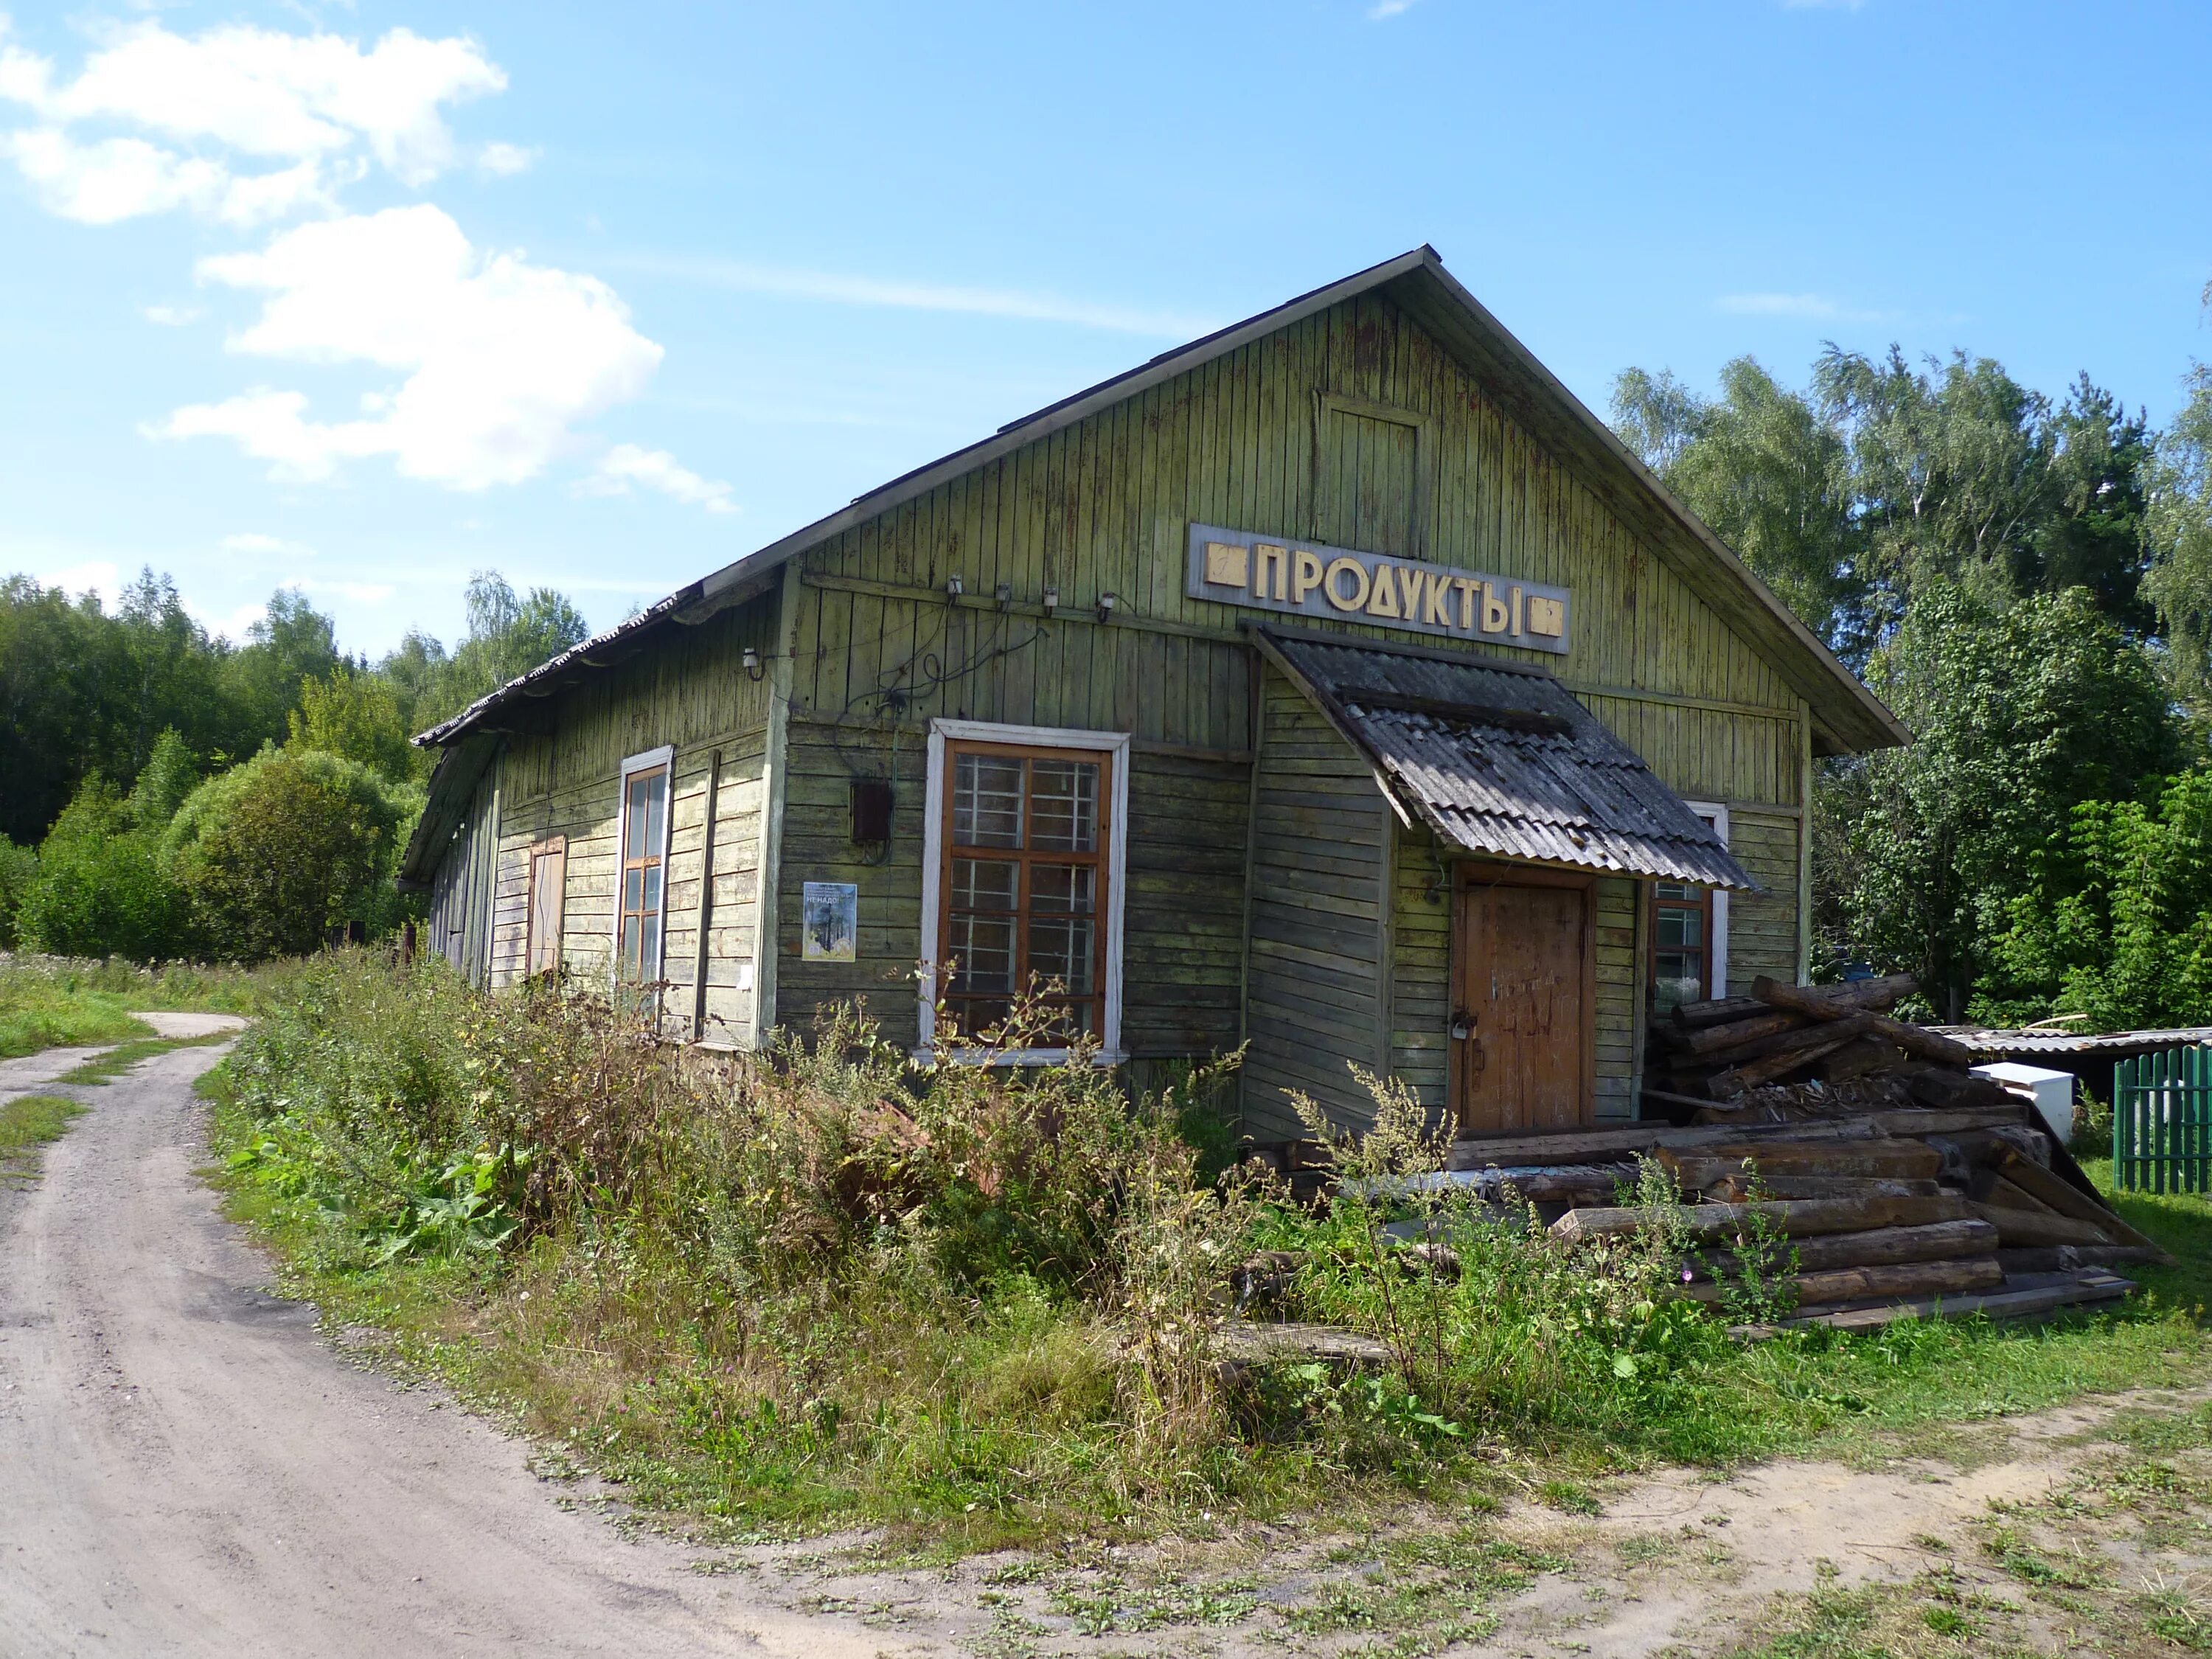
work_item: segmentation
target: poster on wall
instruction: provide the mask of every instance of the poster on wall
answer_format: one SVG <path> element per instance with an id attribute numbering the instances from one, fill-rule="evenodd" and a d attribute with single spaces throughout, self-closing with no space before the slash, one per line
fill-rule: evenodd
<path id="1" fill-rule="evenodd" d="M 803 883 L 802 923 L 804 961 L 853 962 L 857 957 L 857 884 L 810 882 Z"/>

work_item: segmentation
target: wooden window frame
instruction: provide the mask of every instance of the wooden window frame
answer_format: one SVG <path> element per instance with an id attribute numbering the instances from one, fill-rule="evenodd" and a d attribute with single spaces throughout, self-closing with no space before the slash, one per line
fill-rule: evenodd
<path id="1" fill-rule="evenodd" d="M 565 885 L 567 841 L 565 835 L 554 835 L 531 844 L 526 857 L 525 977 L 535 977 L 543 973 L 557 972 L 562 965 L 562 947 L 565 917 Z M 554 890 L 550 938 L 541 937 L 538 901 L 540 863 L 557 860 L 560 872 Z"/>
<path id="2" fill-rule="evenodd" d="M 1729 892 L 1727 889 L 1703 887 L 1704 907 L 1706 921 L 1706 994 L 1709 1000 L 1726 997 L 1729 962 Z M 1645 913 L 1650 943 L 1646 957 L 1646 1003 L 1650 1006 L 1656 1000 L 1656 960 L 1661 950 L 1657 932 L 1658 880 L 1647 883 Z M 1725 803 L 1691 800 L 1684 803 L 1713 829 L 1724 848 L 1730 845 L 1729 811 Z"/>
<path id="3" fill-rule="evenodd" d="M 1103 935 L 1103 1012 L 1097 1065 L 1119 1065 L 1127 1060 L 1121 1038 L 1127 840 L 1129 733 L 937 719 L 931 723 L 928 742 L 921 925 L 922 970 L 919 977 L 919 1060 L 932 1056 L 936 1033 L 937 964 L 945 931 L 949 888 L 951 780 L 948 757 L 955 748 L 974 746 L 1018 753 L 1079 751 L 1102 758 L 1109 769 L 1100 804 L 1104 820 L 1098 861 L 1105 887 L 1097 911 Z M 1069 1055 L 1065 1046 L 998 1051 L 957 1050 L 963 1060 L 1036 1065 L 1061 1064 Z"/>
<path id="4" fill-rule="evenodd" d="M 638 775 L 659 770 L 667 777 L 659 846 L 646 856 L 659 865 L 662 875 L 660 920 L 655 960 L 648 975 L 641 964 L 640 986 L 658 983 L 663 977 L 667 934 L 668 896 L 667 850 L 673 816 L 672 745 L 665 745 L 627 758 L 622 763 L 618 775 L 611 933 L 611 981 L 617 988 L 628 982 L 623 975 L 622 928 L 624 914 L 623 878 L 627 866 L 629 789 L 633 779 Z"/>

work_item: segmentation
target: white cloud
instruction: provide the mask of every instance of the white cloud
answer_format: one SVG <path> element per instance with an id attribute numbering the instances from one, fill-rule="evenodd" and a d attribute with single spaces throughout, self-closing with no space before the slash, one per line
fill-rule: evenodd
<path id="1" fill-rule="evenodd" d="M 469 490 L 532 478 L 568 446 L 569 425 L 639 394 L 664 351 L 636 331 L 621 300 L 598 278 L 531 264 L 522 254 L 478 252 L 441 209 L 422 205 L 305 225 L 280 234 L 264 251 L 206 258 L 198 268 L 204 279 L 266 295 L 258 319 L 228 342 L 234 351 L 319 365 L 367 364 L 406 373 L 398 386 L 362 397 L 360 418 L 326 423 L 312 418 L 304 392 L 261 387 L 216 404 L 185 406 L 151 429 L 152 436 L 228 436 L 283 477 L 325 479 L 346 459 L 390 454 L 401 474 Z"/>
<path id="2" fill-rule="evenodd" d="M 630 443 L 615 444 L 601 459 L 593 473 L 577 486 L 579 493 L 591 495 L 627 495 L 633 484 L 656 490 L 686 504 L 700 506 L 710 513 L 726 514 L 736 511 L 728 483 L 710 481 L 684 467 L 668 452 L 646 449 Z"/>
<path id="3" fill-rule="evenodd" d="M 1218 325 L 1212 319 L 1181 313 L 1074 300 L 1048 294 L 925 283 L 780 267 L 741 261 L 647 254 L 618 256 L 609 262 L 618 268 L 739 291 L 813 301 L 1071 324 L 1151 337 L 1184 338 L 1208 333 Z"/>
<path id="4" fill-rule="evenodd" d="M 1368 9 L 1366 15 L 1370 21 L 1383 21 L 1400 16 L 1413 9 L 1419 0 L 1377 0 Z"/>
<path id="5" fill-rule="evenodd" d="M 295 35 L 244 27 L 218 27 L 185 37 L 152 21 L 110 30 L 73 81 L 58 78 L 53 61 L 14 45 L 0 44 L 0 100 L 27 106 L 37 125 L 0 137 L 0 145 L 52 212 L 94 224 L 182 209 L 242 226 L 331 204 L 331 190 L 360 176 L 373 161 L 406 184 L 424 185 L 455 163 L 456 149 L 442 107 L 505 88 L 506 76 L 475 42 L 459 37 L 432 40 L 398 28 L 368 50 L 336 34 Z M 77 140 L 70 130 L 82 125 L 137 128 L 140 134 Z M 286 164 L 240 173 L 232 157 Z"/>
<path id="6" fill-rule="evenodd" d="M 1849 321 L 1869 322 L 1887 320 L 1887 313 L 1849 307 L 1827 296 L 1809 293 L 1795 294 L 1765 292 L 1723 295 L 1716 301 L 1717 308 L 1730 314 L 1793 318 L 1822 321 Z"/>
<path id="7" fill-rule="evenodd" d="M 537 161 L 537 153 L 534 149 L 502 142 L 495 142 L 483 146 L 478 154 L 477 164 L 482 171 L 495 176 L 511 176 L 528 170 Z"/>
<path id="8" fill-rule="evenodd" d="M 201 307 L 169 303 L 156 303 L 142 307 L 142 314 L 149 321 L 165 327 L 185 326 L 200 319 L 205 313 Z"/>
<path id="9" fill-rule="evenodd" d="M 266 603 L 256 603 L 242 605 L 226 614 L 212 613 L 188 599 L 184 601 L 184 609 L 210 634 L 223 639 L 234 645 L 243 645 L 248 642 L 251 629 L 266 618 Z"/>
<path id="10" fill-rule="evenodd" d="M 122 589 L 118 567 L 112 560 L 94 560 L 54 569 L 35 572 L 33 579 L 42 586 L 78 595 L 88 592 L 99 593 L 106 608 L 112 611 L 119 605 Z"/>

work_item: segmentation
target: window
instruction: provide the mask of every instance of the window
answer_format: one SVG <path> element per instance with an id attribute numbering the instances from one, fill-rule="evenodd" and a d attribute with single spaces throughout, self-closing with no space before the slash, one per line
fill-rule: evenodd
<path id="1" fill-rule="evenodd" d="M 616 977 L 623 982 L 639 984 L 658 981 L 661 970 L 670 751 L 665 749 L 624 762 L 620 836 L 621 870 L 616 931 Z"/>
<path id="2" fill-rule="evenodd" d="M 1682 1004 L 1725 996 L 1727 966 L 1727 892 L 1689 884 L 1661 881 L 1653 883 L 1651 912 L 1651 989 L 1654 1011 L 1663 1015 Z M 1691 808 L 1715 830 L 1724 847 L 1729 842 L 1727 808 L 1717 804 L 1690 802 Z"/>
<path id="3" fill-rule="evenodd" d="M 562 964 L 562 937 L 565 891 L 566 837 L 556 836 L 533 844 L 529 850 L 526 971 L 531 976 L 558 970 Z"/>
<path id="4" fill-rule="evenodd" d="M 945 967 L 940 983 L 924 983 L 923 1041 L 933 1036 L 938 1000 L 955 1030 L 975 1036 L 997 1025 L 1023 992 L 1034 993 L 1057 1013 L 1053 1043 L 1088 1036 L 1118 1059 L 1120 900 L 1127 738 L 1117 734 L 983 726 L 939 720 L 932 730 L 925 903 L 925 957 Z M 1046 1060 L 1063 1051 L 1055 1046 L 1020 1056 Z"/>

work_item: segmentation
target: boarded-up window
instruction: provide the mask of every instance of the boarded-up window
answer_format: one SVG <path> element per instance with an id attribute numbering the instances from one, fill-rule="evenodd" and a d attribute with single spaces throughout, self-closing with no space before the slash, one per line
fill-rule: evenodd
<path id="1" fill-rule="evenodd" d="M 555 836 L 532 845 L 529 854 L 529 878 L 526 936 L 527 973 L 532 975 L 557 971 L 562 964 L 562 940 L 565 891 L 566 836 Z"/>
<path id="2" fill-rule="evenodd" d="M 1338 545 L 1410 557 L 1422 554 L 1426 509 L 1426 424 L 1419 416 L 1386 407 L 1325 397 L 1318 406 L 1322 538 Z"/>
<path id="3" fill-rule="evenodd" d="M 943 999 L 954 1025 L 973 1034 L 1004 1020 L 1018 994 L 1033 991 L 1056 1011 L 1057 1030 L 1036 1035 L 1048 1043 L 1105 1033 L 1109 804 L 1112 799 L 1112 757 L 1107 753 L 962 742 L 947 745 L 941 949 L 953 964 Z"/>
<path id="4" fill-rule="evenodd" d="M 617 955 L 618 977 L 631 983 L 650 983 L 660 975 L 665 891 L 665 856 L 669 774 L 665 765 L 625 775 L 622 839 L 622 871 Z"/>

